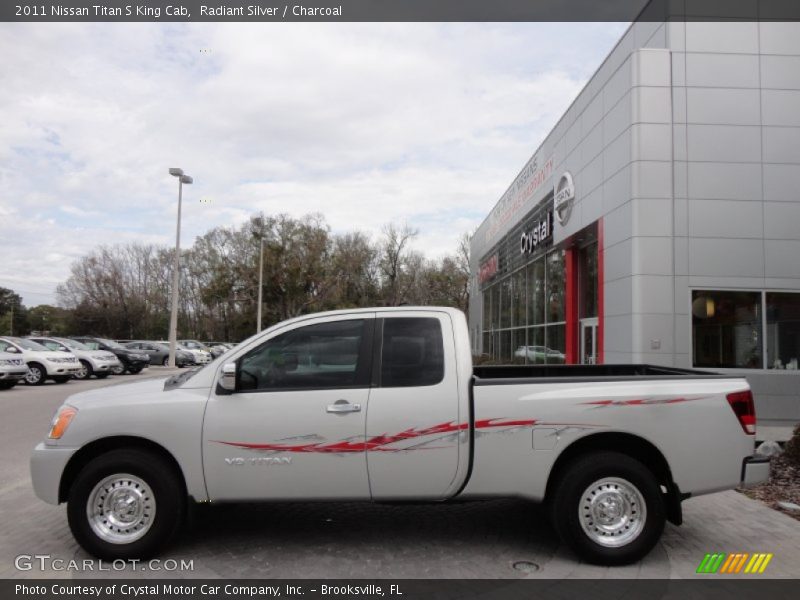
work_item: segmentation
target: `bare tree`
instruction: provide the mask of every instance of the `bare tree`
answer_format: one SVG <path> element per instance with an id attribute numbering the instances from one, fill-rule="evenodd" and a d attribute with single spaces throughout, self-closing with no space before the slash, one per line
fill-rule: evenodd
<path id="1" fill-rule="evenodd" d="M 418 230 L 411 228 L 405 223 L 399 230 L 394 224 L 386 224 L 383 229 L 383 239 L 381 245 L 380 267 L 384 278 L 384 299 L 387 305 L 392 306 L 398 305 L 400 301 L 399 287 L 400 279 L 404 269 L 404 263 L 407 258 L 408 245 L 418 234 Z"/>

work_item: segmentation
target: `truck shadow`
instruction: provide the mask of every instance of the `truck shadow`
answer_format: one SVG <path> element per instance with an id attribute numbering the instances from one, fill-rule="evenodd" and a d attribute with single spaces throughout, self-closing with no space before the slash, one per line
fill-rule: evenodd
<path id="1" fill-rule="evenodd" d="M 525 574 L 511 567 L 515 561 L 546 562 L 556 552 L 558 541 L 543 507 L 521 500 L 503 499 L 466 503 L 430 504 L 380 504 L 345 502 L 319 503 L 288 502 L 252 504 L 198 505 L 194 507 L 186 530 L 173 548 L 174 553 L 194 557 L 198 566 L 213 563 L 213 571 L 241 576 L 312 577 L 520 577 Z"/>

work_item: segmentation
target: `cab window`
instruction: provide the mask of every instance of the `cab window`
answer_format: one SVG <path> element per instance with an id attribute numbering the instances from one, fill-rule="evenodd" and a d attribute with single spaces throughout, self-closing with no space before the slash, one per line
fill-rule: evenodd
<path id="1" fill-rule="evenodd" d="M 381 353 L 381 387 L 412 387 L 436 385 L 444 379 L 444 360 L 442 330 L 439 320 L 435 318 L 386 318 L 383 327 L 383 341 Z"/>
<path id="2" fill-rule="evenodd" d="M 321 323 L 294 329 L 271 339 L 248 353 L 240 360 L 237 375 L 237 390 L 245 391 L 264 390 L 312 390 L 369 387 L 372 320 L 358 319 Z"/>

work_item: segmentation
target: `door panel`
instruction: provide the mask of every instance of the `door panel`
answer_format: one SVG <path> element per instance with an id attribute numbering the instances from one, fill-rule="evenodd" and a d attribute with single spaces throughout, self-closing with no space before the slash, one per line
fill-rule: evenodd
<path id="1" fill-rule="evenodd" d="M 459 464 L 460 447 L 468 444 L 468 415 L 459 415 L 459 389 L 455 365 L 455 348 L 449 316 L 443 313 L 433 318 L 430 312 L 393 312 L 380 321 L 375 330 L 383 329 L 382 345 L 375 353 L 379 359 L 380 377 L 374 378 L 367 414 L 367 458 L 372 499 L 441 499 L 451 494 Z"/>
<path id="2" fill-rule="evenodd" d="M 598 318 L 588 318 L 580 321 L 581 326 L 580 331 L 581 364 L 595 364 L 597 356 L 597 338 Z"/>
<path id="3" fill-rule="evenodd" d="M 231 394 L 212 393 L 206 413 L 203 438 L 204 462 L 208 492 L 211 500 L 300 499 L 368 499 L 369 495 L 364 438 L 369 390 L 374 314 L 313 320 L 282 330 L 269 340 L 238 358 L 237 391 Z"/>

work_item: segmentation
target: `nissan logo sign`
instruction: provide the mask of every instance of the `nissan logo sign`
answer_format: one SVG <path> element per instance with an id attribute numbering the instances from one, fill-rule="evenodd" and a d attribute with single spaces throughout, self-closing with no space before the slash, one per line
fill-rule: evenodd
<path id="1" fill-rule="evenodd" d="M 554 210 L 556 218 L 561 225 L 565 225 L 568 221 L 570 217 L 575 196 L 575 189 L 572 176 L 570 172 L 564 172 L 558 182 L 554 191 Z"/>

